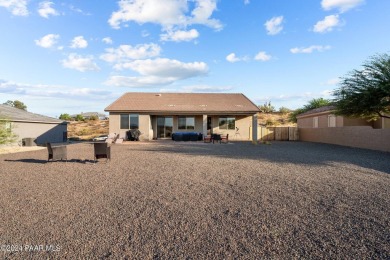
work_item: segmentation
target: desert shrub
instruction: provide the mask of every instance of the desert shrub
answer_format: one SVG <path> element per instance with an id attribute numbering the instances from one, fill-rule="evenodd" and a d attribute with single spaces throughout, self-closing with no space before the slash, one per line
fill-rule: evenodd
<path id="1" fill-rule="evenodd" d="M 59 119 L 69 121 L 72 119 L 70 115 L 66 113 L 62 114 L 59 116 Z"/>
<path id="2" fill-rule="evenodd" d="M 291 109 L 287 108 L 282 106 L 283 107 L 280 107 L 278 112 L 282 114 L 287 114 L 291 112 Z"/>
<path id="3" fill-rule="evenodd" d="M 275 112 L 275 108 L 271 105 L 271 102 L 267 102 L 269 103 L 266 103 L 263 105 L 258 106 L 261 111 L 261 112 L 266 113 L 271 113 Z"/>
<path id="4" fill-rule="evenodd" d="M 93 115 L 91 116 L 90 116 L 89 120 L 95 121 L 98 120 L 98 116 L 94 115 Z"/>
<path id="5" fill-rule="evenodd" d="M 267 127 L 268 126 L 272 126 L 276 124 L 275 120 L 274 120 L 270 118 L 268 119 L 267 119 L 265 123 Z"/>
<path id="6" fill-rule="evenodd" d="M 76 114 L 75 120 L 78 121 L 84 121 L 84 117 L 82 115 L 78 114 L 77 116 Z"/>

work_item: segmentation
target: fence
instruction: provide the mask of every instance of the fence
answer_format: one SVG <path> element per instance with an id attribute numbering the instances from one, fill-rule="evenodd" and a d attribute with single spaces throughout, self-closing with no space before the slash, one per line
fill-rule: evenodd
<path id="1" fill-rule="evenodd" d="M 390 152 L 390 129 L 374 129 L 368 126 L 352 126 L 348 127 L 340 127 L 318 128 L 299 128 L 300 140 L 304 141 L 326 143 L 361 148 L 377 150 L 383 151 Z"/>
<path id="2" fill-rule="evenodd" d="M 297 127 L 258 127 L 258 131 L 257 132 L 258 136 L 258 140 L 267 141 L 275 141 L 273 140 L 280 141 L 295 141 L 299 140 L 298 129 Z"/>

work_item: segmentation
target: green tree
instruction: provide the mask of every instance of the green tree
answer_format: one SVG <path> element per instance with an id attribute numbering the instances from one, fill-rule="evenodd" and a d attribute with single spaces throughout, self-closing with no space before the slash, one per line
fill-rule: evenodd
<path id="1" fill-rule="evenodd" d="M 309 101 L 306 105 L 293 111 L 289 116 L 289 121 L 292 122 L 296 123 L 297 121 L 297 115 L 308 111 L 314 109 L 325 106 L 331 105 L 332 103 L 330 100 L 322 98 L 317 98 L 319 99 L 313 99 Z"/>
<path id="2" fill-rule="evenodd" d="M 12 131 L 11 126 L 11 122 L 8 120 L 4 118 L 0 118 L 0 145 L 3 144 L 7 144 L 16 141 L 17 137 Z"/>
<path id="3" fill-rule="evenodd" d="M 272 106 L 270 100 L 267 104 L 267 102 L 263 105 L 258 106 L 261 111 L 261 112 L 266 113 L 270 113 L 275 112 L 275 108 Z"/>
<path id="4" fill-rule="evenodd" d="M 76 114 L 75 120 L 78 121 L 84 121 L 84 117 L 80 114 L 78 114 L 77 116 Z"/>
<path id="5" fill-rule="evenodd" d="M 69 121 L 71 120 L 71 116 L 69 114 L 65 113 L 63 115 L 62 113 L 59 117 L 59 119 Z"/>
<path id="6" fill-rule="evenodd" d="M 13 101 L 9 100 L 8 101 L 4 103 L 4 105 L 8 105 L 13 107 L 27 111 L 27 106 L 22 102 L 18 100 Z"/>
<path id="7" fill-rule="evenodd" d="M 371 120 L 375 120 L 379 118 L 390 118 L 389 114 L 390 112 L 390 56 L 387 54 L 381 54 L 372 57 L 361 66 L 364 67 L 360 70 L 354 70 L 345 77 L 342 80 L 339 88 L 335 90 L 333 94 L 335 98 L 336 106 L 336 114 L 360 118 L 366 118 Z"/>

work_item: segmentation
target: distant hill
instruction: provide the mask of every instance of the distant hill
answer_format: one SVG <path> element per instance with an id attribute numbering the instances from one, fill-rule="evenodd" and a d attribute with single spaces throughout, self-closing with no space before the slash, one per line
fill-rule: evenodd
<path id="1" fill-rule="evenodd" d="M 68 138 L 72 138 L 84 140 L 90 140 L 95 137 L 102 135 L 108 134 L 109 130 L 109 121 L 107 120 L 87 120 L 85 121 L 70 121 L 68 125 L 67 132 L 68 130 Z"/>
<path id="2" fill-rule="evenodd" d="M 258 113 L 258 124 L 264 126 L 288 126 L 295 127 L 296 125 L 296 123 L 289 122 L 288 118 L 289 118 L 290 113 L 286 113 L 284 114 L 276 112 L 272 113 Z"/>

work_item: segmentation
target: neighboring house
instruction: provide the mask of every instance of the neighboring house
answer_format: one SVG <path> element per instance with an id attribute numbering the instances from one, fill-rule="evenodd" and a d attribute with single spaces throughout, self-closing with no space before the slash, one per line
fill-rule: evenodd
<path id="1" fill-rule="evenodd" d="M 390 129 L 390 119 L 382 118 L 375 121 L 367 121 L 366 119 L 346 117 L 344 116 L 337 116 L 334 114 L 335 108 L 334 106 L 325 106 L 315 109 L 311 110 L 301 114 L 297 115 L 297 124 L 299 128 L 319 128 L 334 127 L 357 126 L 370 126 L 376 129 Z"/>
<path id="2" fill-rule="evenodd" d="M 21 142 L 25 138 L 33 138 L 36 144 L 43 144 L 47 142 L 51 142 L 54 143 L 59 142 L 63 142 L 67 140 L 67 122 L 53 118 L 33 113 L 6 105 L 0 105 L 0 119 L 5 119 L 10 122 L 9 127 L 12 132 L 17 135 L 17 142 Z"/>
<path id="3" fill-rule="evenodd" d="M 110 133 L 118 133 L 123 134 L 130 129 L 134 129 L 138 128 L 142 133 L 140 140 L 148 140 L 164 138 L 171 138 L 173 132 L 197 132 L 205 135 L 215 133 L 223 134 L 224 135 L 229 134 L 229 140 L 257 140 L 257 114 L 259 111 L 258 107 L 253 103 L 243 94 L 199 93 L 126 93 L 106 108 L 105 111 L 109 112 L 110 119 L 109 124 L 109 129 Z"/>
<path id="4" fill-rule="evenodd" d="M 299 140 L 304 141 L 324 143 L 355 147 L 390 152 L 390 119 L 382 118 L 375 121 L 368 121 L 364 119 L 352 118 L 334 115 L 335 106 L 326 106 L 308 111 L 297 116 L 297 122 L 299 130 Z"/>
<path id="5" fill-rule="evenodd" d="M 81 112 L 80 114 L 74 114 L 69 116 L 74 120 L 77 116 L 77 115 L 81 115 L 84 119 L 90 119 L 93 115 L 95 118 L 95 116 L 100 120 L 104 120 L 108 119 L 108 116 L 104 114 L 96 112 L 84 112 L 86 113 Z"/>

